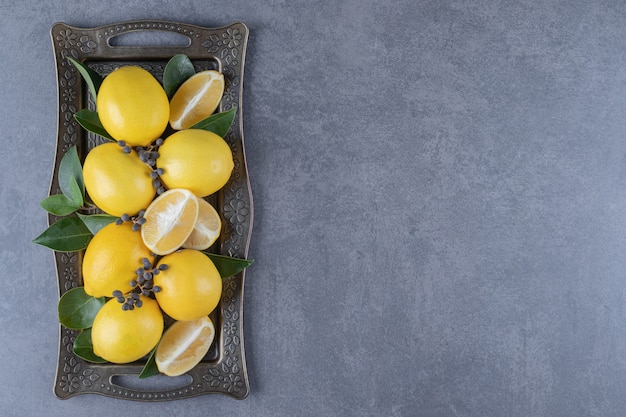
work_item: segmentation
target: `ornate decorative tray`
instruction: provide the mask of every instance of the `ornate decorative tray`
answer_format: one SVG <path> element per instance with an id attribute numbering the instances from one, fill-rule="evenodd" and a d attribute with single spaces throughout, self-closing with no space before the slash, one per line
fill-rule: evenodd
<path id="1" fill-rule="evenodd" d="M 61 23 L 52 26 L 51 35 L 56 64 L 58 88 L 58 127 L 55 160 L 49 195 L 60 193 L 58 175 L 60 160 L 74 144 L 82 161 L 89 150 L 101 142 L 102 138 L 83 130 L 72 115 L 82 108 L 96 108 L 87 87 L 76 68 L 68 61 L 68 57 L 79 61 L 104 76 L 119 66 L 140 65 L 161 81 L 166 62 L 175 54 L 187 54 L 197 71 L 215 69 L 225 74 L 226 87 L 218 112 L 238 107 L 233 125 L 225 137 L 233 152 L 235 167 L 231 178 L 224 188 L 209 199 L 222 217 L 223 230 L 214 251 L 219 254 L 246 259 L 253 217 L 253 205 L 245 158 L 241 106 L 244 63 L 249 29 L 241 22 L 218 28 L 208 28 L 170 21 L 141 20 L 114 24 L 93 28 L 80 28 Z M 212 316 L 216 330 L 214 342 L 200 364 L 183 376 L 173 378 L 159 375 L 144 379 L 137 378 L 145 362 L 140 361 L 124 365 L 90 363 L 73 354 L 73 342 L 79 331 L 60 326 L 59 353 L 54 392 L 58 398 L 64 399 L 80 394 L 89 393 L 140 401 L 158 401 L 178 399 L 219 392 L 241 400 L 249 394 L 243 336 L 243 306 L 244 272 L 224 279 L 222 298 Z M 81 266 L 83 252 L 54 252 L 60 296 L 71 289 L 82 285 Z M 140 40 L 143 45 L 125 45 L 122 39 Z M 175 43 L 159 40 L 160 36 L 177 38 Z M 50 225 L 59 218 L 50 214 L 48 220 Z"/>

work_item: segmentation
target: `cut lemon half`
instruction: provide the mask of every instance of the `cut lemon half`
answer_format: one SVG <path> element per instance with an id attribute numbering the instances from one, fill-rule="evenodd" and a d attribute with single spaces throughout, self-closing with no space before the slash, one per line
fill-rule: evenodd
<path id="1" fill-rule="evenodd" d="M 187 372 L 197 365 L 207 353 L 215 336 L 215 329 L 211 320 L 207 315 L 202 318 L 190 321 L 176 321 L 165 331 L 157 348 L 155 357 L 157 366 L 160 372 L 168 376 L 178 376 Z"/>
<path id="2" fill-rule="evenodd" d="M 197 221 L 192 232 L 182 246 L 184 248 L 200 250 L 208 249 L 217 239 L 219 237 L 221 228 L 221 220 L 219 214 L 212 205 L 202 198 L 198 198 L 199 210 Z"/>
<path id="3" fill-rule="evenodd" d="M 170 102 L 170 116 L 169 121 L 172 128 L 176 130 L 188 129 L 197 123 L 211 115 L 217 108 L 222 98 L 224 90 L 224 76 L 220 72 L 213 70 L 207 70 L 195 74 L 185 81 L 174 94 Z"/>
<path id="4" fill-rule="evenodd" d="M 198 200 L 193 193 L 185 189 L 170 189 L 159 196 L 149 205 L 144 214 L 145 222 L 141 228 L 141 235 L 145 245 L 154 253 L 158 255 L 166 255 L 179 249 L 193 231 L 198 216 L 199 208 Z"/>

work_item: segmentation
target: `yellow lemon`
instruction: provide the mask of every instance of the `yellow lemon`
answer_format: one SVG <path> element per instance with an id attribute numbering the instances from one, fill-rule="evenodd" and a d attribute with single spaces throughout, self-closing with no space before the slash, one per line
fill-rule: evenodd
<path id="1" fill-rule="evenodd" d="M 221 297 L 222 285 L 222 280 L 216 267 L 208 257 L 199 251 L 188 249 L 183 250 L 167 255 L 160 260 L 159 264 L 166 264 L 167 268 L 154 277 L 154 284 L 160 291 L 155 292 L 156 298 L 162 310 L 175 320 L 194 320 L 209 314 L 216 308 Z"/>
<path id="2" fill-rule="evenodd" d="M 199 197 L 203 197 L 214 193 L 223 187 L 230 178 L 234 165 L 232 152 L 225 140 L 215 133 L 199 129 L 189 129 L 179 131 L 166 138 L 163 145 L 159 149 L 159 157 L 156 163 L 157 167 L 163 169 L 163 174 L 159 177 L 168 188 L 184 188 L 189 190 Z"/>
<path id="3" fill-rule="evenodd" d="M 217 108 L 221 100 L 224 90 L 224 75 L 214 70 L 206 70 L 198 73 L 192 76 L 183 83 L 175 93 L 170 102 L 170 116 L 169 121 L 172 128 L 176 130 L 187 129 L 211 115 Z"/>
<path id="4" fill-rule="evenodd" d="M 150 167 L 141 161 L 135 151 L 125 154 L 120 146 L 114 143 L 105 143 L 95 147 L 87 154 L 83 166 L 83 173 L 85 185 L 88 195 L 99 208 L 109 214 L 119 217 L 123 214 L 133 215 L 146 208 L 154 198 L 155 190 L 150 175 L 151 171 Z"/>
<path id="5" fill-rule="evenodd" d="M 165 255 L 179 249 L 193 231 L 198 216 L 199 206 L 198 200 L 193 193 L 185 189 L 170 189 L 159 196 L 149 205 L 144 214 L 145 221 L 141 229 L 141 235 L 146 246 L 156 254 Z"/>
<path id="6" fill-rule="evenodd" d="M 148 297 L 140 296 L 141 307 L 136 307 L 131 310 L 123 310 L 122 305 L 115 299 L 109 300 L 97 313 L 92 326 L 91 334 L 94 353 L 100 357 L 112 363 L 128 363 L 140 359 L 149 353 L 158 343 L 163 333 L 164 323 L 163 315 L 156 301 Z"/>
<path id="7" fill-rule="evenodd" d="M 87 246 L 83 259 L 82 266 L 83 280 L 85 292 L 93 297 L 111 297 L 114 290 L 119 290 L 125 293 L 131 290 L 130 281 L 136 277 L 135 272 L 142 264 L 142 258 L 151 259 L 150 251 L 144 244 L 140 233 L 132 230 L 132 226 L 128 222 L 118 225 L 111 223 L 96 233 Z"/>
<path id="8" fill-rule="evenodd" d="M 155 356 L 155 361 L 160 372 L 169 376 L 179 376 L 190 370 L 199 363 L 207 353 L 215 336 L 215 329 L 210 317 L 204 316 L 198 319 L 189 321 L 176 321 L 165 331 L 157 348 Z"/>
<path id="9" fill-rule="evenodd" d="M 146 70 L 137 66 L 126 66 L 115 70 L 105 77 L 98 91 L 96 102 L 97 112 L 102 125 L 111 136 L 118 140 L 124 140 L 129 146 L 146 146 L 161 135 L 167 126 L 169 118 L 169 102 L 166 94 L 160 83 Z"/>

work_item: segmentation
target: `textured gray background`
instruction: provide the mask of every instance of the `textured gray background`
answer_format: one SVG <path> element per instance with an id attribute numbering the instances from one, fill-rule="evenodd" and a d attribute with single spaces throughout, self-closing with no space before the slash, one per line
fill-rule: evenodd
<path id="1" fill-rule="evenodd" d="M 124 414 L 163 416 L 624 416 L 626 412 L 626 49 L 626 7 L 622 1 L 373 1 L 130 1 L 2 0 L 0 7 L 0 162 L 0 288 L 0 401 L 5 416 L 71 416 Z M 56 130 L 56 81 L 49 29 L 57 21 L 85 27 L 146 18 L 169 19 L 212 27 L 243 20 L 251 27 L 243 100 L 244 128 L 256 215 L 249 256 L 257 260 L 247 275 L 245 298 L 246 351 L 252 392 L 244 402 L 216 395 L 148 405 L 85 394 L 62 402 L 51 394 L 57 355 L 56 286 L 52 253 L 29 242 L 45 228 L 46 217 L 37 204 L 48 192 Z"/>

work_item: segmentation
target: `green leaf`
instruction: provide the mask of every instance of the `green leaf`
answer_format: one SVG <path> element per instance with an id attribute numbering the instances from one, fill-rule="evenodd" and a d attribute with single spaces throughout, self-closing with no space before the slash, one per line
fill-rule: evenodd
<path id="1" fill-rule="evenodd" d="M 97 72 L 80 62 L 68 57 L 68 60 L 76 67 L 87 84 L 90 91 L 95 101 L 99 88 L 102 83 L 103 79 Z"/>
<path id="2" fill-rule="evenodd" d="M 72 180 L 74 180 L 78 186 L 82 197 L 84 196 L 85 190 L 81 163 L 77 151 L 76 146 L 72 146 L 63 157 L 60 163 L 58 175 L 59 185 L 63 194 L 70 199 L 74 201 L 72 190 Z M 82 201 L 79 205 L 83 205 Z"/>
<path id="3" fill-rule="evenodd" d="M 248 260 L 210 253 L 206 251 L 201 251 L 206 255 L 212 260 L 219 272 L 222 278 L 226 278 L 239 273 L 245 269 L 249 266 L 255 261 L 251 260 Z"/>
<path id="4" fill-rule="evenodd" d="M 82 109 L 77 112 L 74 115 L 75 120 L 85 129 L 88 131 L 103 137 L 112 141 L 116 141 L 106 130 L 102 125 L 99 118 L 97 112 L 87 109 Z"/>
<path id="5" fill-rule="evenodd" d="M 82 206 L 84 203 L 84 198 L 83 193 L 75 177 L 71 177 L 70 180 L 70 192 L 72 201 L 78 205 L 78 206 Z"/>
<path id="6" fill-rule="evenodd" d="M 60 252 L 72 252 L 81 250 L 86 248 L 92 237 L 90 230 L 85 225 L 78 217 L 68 217 L 59 220 L 46 229 L 43 233 L 33 240 L 32 242 Z"/>
<path id="7" fill-rule="evenodd" d="M 179 54 L 172 57 L 168 62 L 164 70 L 163 77 L 163 86 L 168 98 L 171 98 L 183 82 L 195 74 L 195 69 L 190 59 L 185 54 Z"/>
<path id="8" fill-rule="evenodd" d="M 68 329 L 83 329 L 90 328 L 97 313 L 106 301 L 105 297 L 96 298 L 86 294 L 83 287 L 79 287 L 68 290 L 60 299 L 58 305 L 58 312 L 59 322 Z"/>
<path id="9" fill-rule="evenodd" d="M 65 216 L 71 214 L 81 207 L 73 201 L 62 194 L 56 194 L 48 197 L 41 201 L 40 205 L 48 212 L 55 215 L 60 216 Z"/>
<path id="10" fill-rule="evenodd" d="M 210 131 L 219 135 L 219 136 L 224 137 L 230 128 L 234 120 L 237 109 L 238 108 L 234 107 L 226 112 L 217 113 L 210 116 L 197 123 L 190 128 L 195 129 L 201 129 Z"/>
<path id="11" fill-rule="evenodd" d="M 151 352 L 148 358 L 146 363 L 138 376 L 138 378 L 142 379 L 147 378 L 151 376 L 157 375 L 159 372 L 156 362 L 155 355 L 158 344 Z"/>
<path id="12" fill-rule="evenodd" d="M 79 333 L 74 342 L 73 346 L 73 350 L 76 355 L 85 360 L 89 362 L 96 363 L 106 363 L 106 360 L 96 355 L 93 350 L 93 346 L 91 336 L 91 330 L 92 329 L 88 328 Z"/>
<path id="13" fill-rule="evenodd" d="M 77 213 L 78 216 L 89 230 L 94 235 L 101 229 L 105 226 L 115 221 L 117 217 L 106 214 L 102 214 L 86 215 L 79 213 Z"/>

